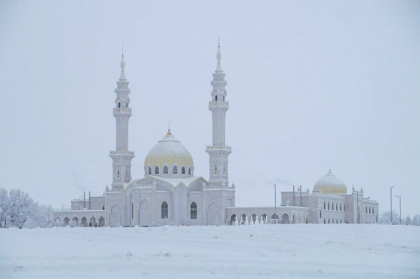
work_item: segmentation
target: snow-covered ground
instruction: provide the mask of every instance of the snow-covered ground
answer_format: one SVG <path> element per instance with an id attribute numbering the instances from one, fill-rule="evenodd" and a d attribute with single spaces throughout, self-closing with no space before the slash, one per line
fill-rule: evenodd
<path id="1" fill-rule="evenodd" d="M 169 278 L 254 278 L 258 277 L 289 278 L 420 278 L 420 227 L 406 226 L 362 225 L 258 225 L 260 226 L 186 227 L 125 228 L 61 228 L 39 229 L 0 229 L 0 278 Z"/>

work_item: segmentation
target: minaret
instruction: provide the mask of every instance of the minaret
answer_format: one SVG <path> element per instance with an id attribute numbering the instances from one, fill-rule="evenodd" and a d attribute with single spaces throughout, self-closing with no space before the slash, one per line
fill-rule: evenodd
<path id="1" fill-rule="evenodd" d="M 221 67 L 221 59 L 220 44 L 218 45 L 217 60 L 217 67 L 213 75 L 213 79 L 211 82 L 213 89 L 211 93 L 212 99 L 209 103 L 209 109 L 212 113 L 212 146 L 207 146 L 206 152 L 209 153 L 210 159 L 210 165 L 209 186 L 212 188 L 221 188 L 228 187 L 229 182 L 228 179 L 228 155 L 232 152 L 230 147 L 225 145 L 225 118 L 226 112 L 229 108 L 229 102 L 226 101 L 226 97 L 227 93 L 225 89 L 227 83 L 225 80 L 225 75 Z"/>
<path id="2" fill-rule="evenodd" d="M 129 83 L 126 79 L 124 71 L 125 66 L 124 55 L 122 52 L 122 57 L 120 65 L 121 67 L 121 74 L 119 79 L 117 82 L 117 88 L 114 90 L 117 95 L 115 100 L 116 106 L 113 110 L 113 114 L 116 119 L 116 151 L 111 151 L 110 156 L 113 161 L 113 169 L 112 190 L 121 190 L 123 187 L 123 183 L 127 183 L 131 181 L 131 161 L 134 156 L 134 152 L 128 150 L 128 127 L 129 119 L 132 115 L 131 108 L 129 108 L 130 100 L 128 96 L 130 92 L 128 85 Z"/>

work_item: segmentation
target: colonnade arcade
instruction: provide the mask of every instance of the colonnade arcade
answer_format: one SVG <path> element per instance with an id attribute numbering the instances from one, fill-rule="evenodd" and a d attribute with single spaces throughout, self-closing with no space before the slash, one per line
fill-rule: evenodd
<path id="1" fill-rule="evenodd" d="M 278 208 L 227 208 L 226 221 L 226 225 L 248 225 L 271 224 L 287 224 L 308 223 L 308 209 L 300 207 L 282 207 Z"/>
<path id="2" fill-rule="evenodd" d="M 56 227 L 105 227 L 105 211 L 101 210 L 71 210 L 69 211 L 64 211 L 54 212 L 53 217 L 53 226 Z"/>

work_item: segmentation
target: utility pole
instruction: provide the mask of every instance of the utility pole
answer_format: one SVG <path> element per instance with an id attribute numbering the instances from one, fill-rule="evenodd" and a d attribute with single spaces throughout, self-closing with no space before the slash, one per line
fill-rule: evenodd
<path id="1" fill-rule="evenodd" d="M 302 207 L 302 188 L 301 184 L 299 189 L 300 193 L 300 207 Z"/>
<path id="2" fill-rule="evenodd" d="M 393 187 L 390 187 L 390 199 L 391 213 L 391 224 L 393 224 L 393 217 L 392 214 L 393 216 L 392 209 L 392 188 L 396 187 L 395 186 L 391 186 Z"/>
<path id="3" fill-rule="evenodd" d="M 275 198 L 274 196 L 274 201 L 275 205 L 274 203 L 275 207 L 275 216 L 274 214 L 275 218 L 275 224 L 277 224 L 277 221 L 278 217 L 277 219 L 276 208 L 276 184 L 274 184 L 274 189 L 275 195 L 274 193 Z"/>
<path id="4" fill-rule="evenodd" d="M 295 187 L 293 184 L 293 206 L 295 206 L 296 205 L 295 200 Z"/>
<path id="5" fill-rule="evenodd" d="M 398 196 L 399 200 L 399 204 L 400 218 L 400 226 L 402 224 L 401 217 L 401 196 L 396 195 L 397 198 Z"/>

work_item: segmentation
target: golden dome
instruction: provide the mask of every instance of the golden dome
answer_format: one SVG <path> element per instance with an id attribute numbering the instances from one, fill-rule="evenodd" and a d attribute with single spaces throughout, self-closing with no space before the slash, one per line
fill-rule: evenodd
<path id="1" fill-rule="evenodd" d="M 159 174 L 163 174 L 163 169 L 166 165 L 168 168 L 168 174 L 172 174 L 173 166 L 176 165 L 178 170 L 176 174 L 181 174 L 181 170 L 183 166 L 187 170 L 185 174 L 187 174 L 189 169 L 191 169 L 191 176 L 194 166 L 193 159 L 189 152 L 178 140 L 174 138 L 169 129 L 167 135 L 156 144 L 149 152 L 146 157 L 144 164 L 145 169 L 152 168 L 152 174 L 154 174 L 154 169 L 157 165 L 160 169 Z"/>
<path id="2" fill-rule="evenodd" d="M 341 180 L 336 176 L 329 170 L 329 172 L 315 183 L 313 191 L 317 191 L 322 193 L 323 194 L 340 194 L 342 195 L 347 193 L 347 188 L 344 182 Z"/>

